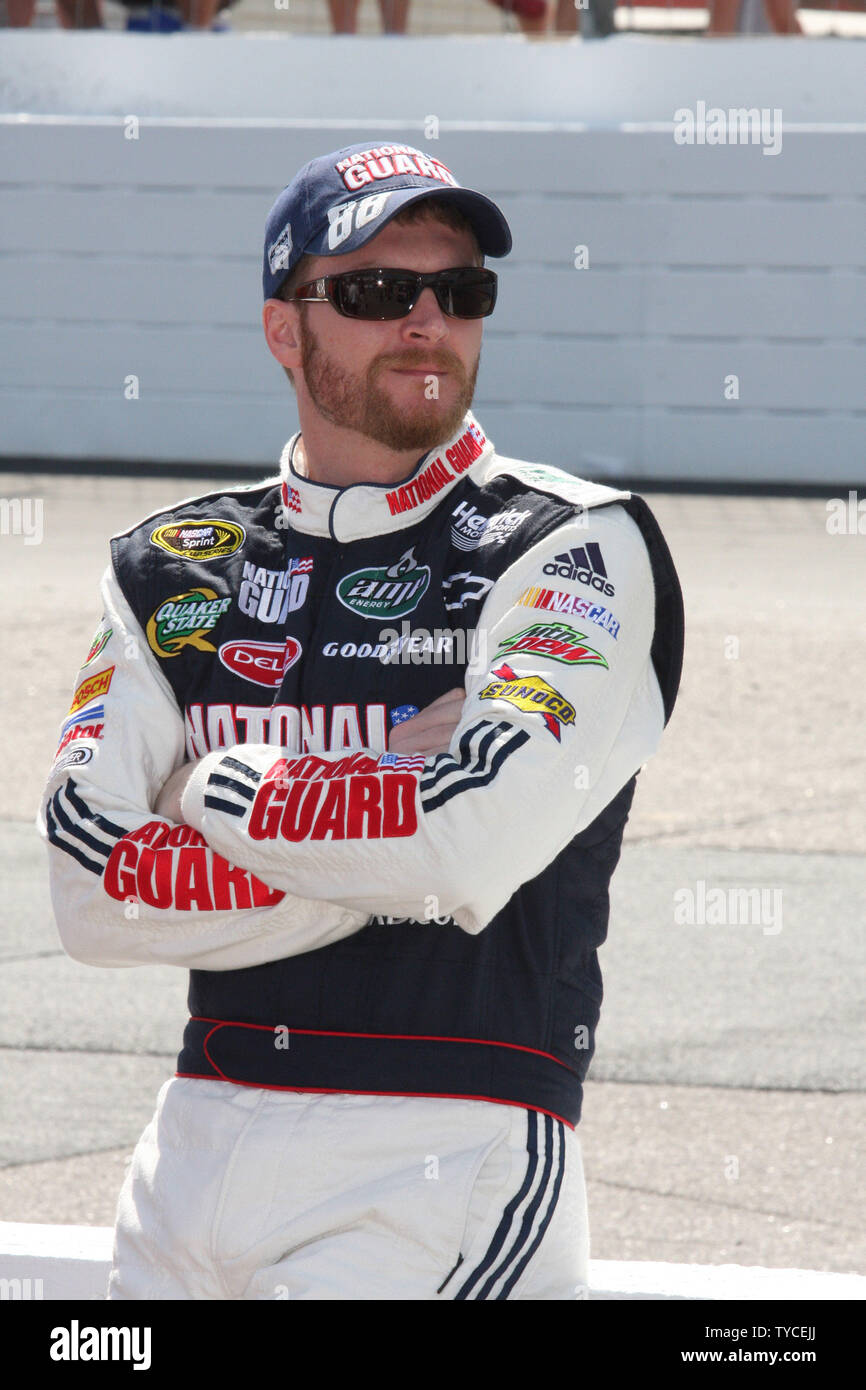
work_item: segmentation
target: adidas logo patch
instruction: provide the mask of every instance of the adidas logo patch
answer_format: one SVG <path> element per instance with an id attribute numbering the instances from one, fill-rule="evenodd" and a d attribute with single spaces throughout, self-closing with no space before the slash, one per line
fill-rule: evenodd
<path id="1" fill-rule="evenodd" d="M 609 597 L 615 595 L 615 588 L 608 580 L 607 571 L 602 557 L 600 545 L 591 542 L 556 556 L 553 560 L 543 567 L 543 574 L 584 584 Z"/>

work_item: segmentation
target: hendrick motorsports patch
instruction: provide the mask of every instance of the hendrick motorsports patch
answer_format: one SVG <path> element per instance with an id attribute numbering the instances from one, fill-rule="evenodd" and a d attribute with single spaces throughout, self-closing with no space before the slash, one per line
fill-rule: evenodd
<path id="1" fill-rule="evenodd" d="M 418 566 L 412 548 L 402 555 L 396 563 L 389 567 L 373 567 L 355 571 L 340 581 L 336 590 L 339 601 L 347 608 L 366 618 L 378 619 L 399 617 L 415 609 L 429 586 L 431 570 L 426 566 Z"/>
<path id="2" fill-rule="evenodd" d="M 208 561 L 228 556 L 236 552 L 244 542 L 246 535 L 245 529 L 240 524 L 216 519 L 183 519 L 179 521 L 159 526 L 151 533 L 150 543 L 179 558 Z"/>
<path id="3" fill-rule="evenodd" d="M 219 597 L 214 591 L 204 586 L 178 594 L 165 600 L 147 621 L 146 632 L 150 647 L 161 658 L 175 657 L 188 645 L 206 653 L 215 653 L 217 648 L 203 636 L 213 629 L 232 604 L 231 597 Z"/>
<path id="4" fill-rule="evenodd" d="M 480 693 L 479 698 L 504 700 L 522 711 L 541 715 L 548 730 L 557 740 L 561 739 L 560 726 L 574 723 L 575 707 L 543 678 L 537 675 L 519 676 L 505 663 L 499 668 L 493 668 L 493 675 L 500 678 L 488 684 Z"/>

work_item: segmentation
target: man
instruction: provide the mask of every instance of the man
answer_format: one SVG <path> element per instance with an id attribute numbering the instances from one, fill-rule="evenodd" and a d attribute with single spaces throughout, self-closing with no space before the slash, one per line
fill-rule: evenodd
<path id="1" fill-rule="evenodd" d="M 190 1014 L 176 1077 L 165 1085 L 119 1198 L 112 1298 L 569 1299 L 585 1294 L 589 1245 L 577 1123 L 602 992 L 595 951 L 606 935 L 609 886 L 639 768 L 655 749 L 676 697 L 682 650 L 682 605 L 675 571 L 657 525 L 641 500 L 549 467 L 500 457 L 469 410 L 496 279 L 482 258 L 508 254 L 512 238 L 501 211 L 480 193 L 461 188 L 446 165 L 410 147 L 359 145 L 311 161 L 277 199 L 266 224 L 263 323 L 268 346 L 296 388 L 301 431 L 284 448 L 278 479 L 186 501 L 115 537 L 103 589 L 105 616 L 78 679 L 43 807 L 56 914 L 65 947 L 75 958 L 107 966 L 163 961 L 191 968 Z"/>

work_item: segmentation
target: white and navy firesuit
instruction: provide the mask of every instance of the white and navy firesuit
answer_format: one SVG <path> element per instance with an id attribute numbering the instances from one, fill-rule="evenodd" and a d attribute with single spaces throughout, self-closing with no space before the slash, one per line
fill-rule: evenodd
<path id="1" fill-rule="evenodd" d="M 607 930 L 608 894 L 639 769 L 655 750 L 676 698 L 684 639 L 680 586 L 660 529 L 642 499 L 541 465 L 500 457 L 470 413 L 455 436 L 423 458 L 404 484 L 329 487 L 296 474 L 288 443 L 277 479 L 183 501 L 112 540 L 102 623 L 77 681 L 41 812 L 58 927 L 69 955 L 102 966 L 170 963 L 190 969 L 189 1018 L 176 1070 L 138 1147 L 119 1202 L 113 1298 L 578 1298 L 586 1287 L 586 1205 L 576 1127 L 603 989 L 596 956 Z M 448 752 L 425 758 L 388 753 L 389 730 L 457 685 L 466 699 Z M 176 827 L 152 811 L 163 783 L 184 760 L 197 760 Z"/>

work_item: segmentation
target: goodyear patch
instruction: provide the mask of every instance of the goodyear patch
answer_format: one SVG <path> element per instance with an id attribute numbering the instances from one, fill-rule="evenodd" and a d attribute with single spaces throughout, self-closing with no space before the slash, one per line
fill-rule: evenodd
<path id="1" fill-rule="evenodd" d="M 504 700 L 524 712 L 539 714 L 551 734 L 560 742 L 561 736 L 561 726 L 573 724 L 575 717 L 575 707 L 541 676 L 533 674 L 518 677 L 510 666 L 504 663 L 498 668 L 493 668 L 493 673 L 498 679 L 489 683 L 480 693 L 479 698 Z"/>

